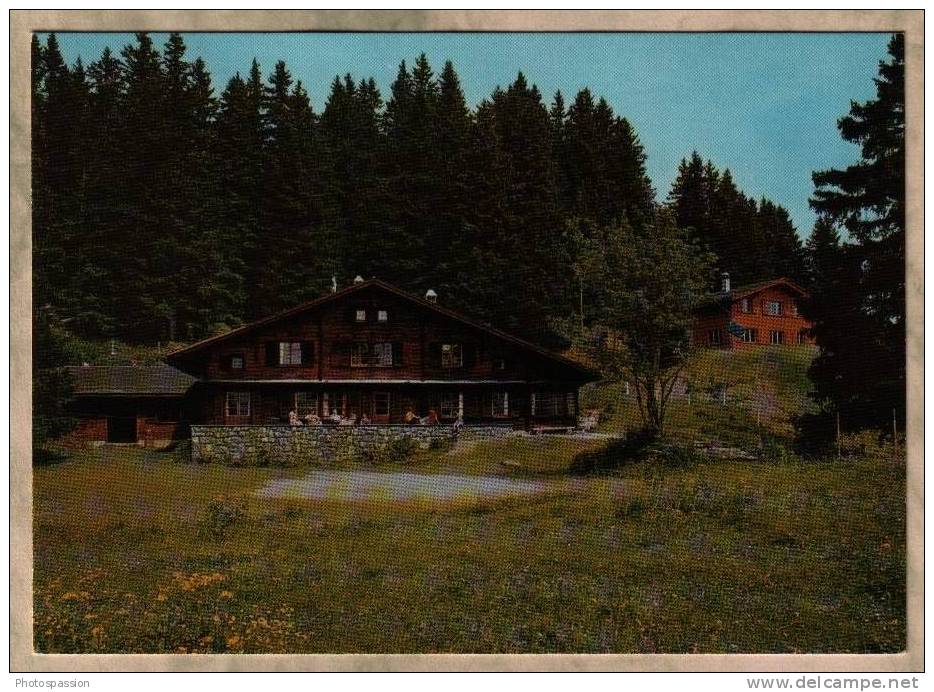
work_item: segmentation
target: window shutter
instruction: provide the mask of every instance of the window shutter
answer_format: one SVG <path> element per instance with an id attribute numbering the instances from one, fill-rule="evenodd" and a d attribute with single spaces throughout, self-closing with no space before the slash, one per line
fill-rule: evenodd
<path id="1" fill-rule="evenodd" d="M 350 342 L 338 342 L 333 345 L 331 352 L 331 364 L 335 366 L 344 367 L 349 367 L 350 365 L 351 346 Z"/>
<path id="2" fill-rule="evenodd" d="M 278 365 L 279 357 L 279 342 L 266 342 L 266 365 Z"/>
<path id="3" fill-rule="evenodd" d="M 429 363 L 432 367 L 437 368 L 441 367 L 441 343 L 431 343 L 428 350 L 429 358 Z"/>
<path id="4" fill-rule="evenodd" d="M 310 365 L 314 363 L 315 359 L 315 342 L 305 341 L 301 343 L 301 361 L 303 365 Z"/>
<path id="5" fill-rule="evenodd" d="M 475 365 L 477 360 L 477 345 L 474 343 L 466 343 L 462 345 L 463 353 L 463 368 L 470 369 Z"/>
<path id="6" fill-rule="evenodd" d="M 392 360 L 393 366 L 398 366 L 402 365 L 402 343 L 397 341 L 392 343 Z"/>

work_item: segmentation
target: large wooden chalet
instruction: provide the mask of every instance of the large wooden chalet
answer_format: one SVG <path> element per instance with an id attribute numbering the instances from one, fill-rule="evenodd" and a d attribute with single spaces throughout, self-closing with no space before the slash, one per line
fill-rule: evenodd
<path id="1" fill-rule="evenodd" d="M 143 391 L 138 387 L 113 388 L 113 368 L 72 368 L 82 387 L 76 390 L 84 419 L 77 435 L 82 439 L 147 442 L 153 438 L 149 428 L 159 422 L 176 439 L 189 423 L 224 425 L 286 425 L 293 410 L 300 419 L 312 413 L 323 419 L 333 415 L 367 417 L 372 424 L 403 423 L 408 410 L 421 417 L 433 410 L 441 422 L 499 423 L 525 428 L 550 424 L 571 425 L 577 421 L 579 386 L 598 377 L 578 363 L 441 306 L 432 291 L 419 298 L 377 279 L 358 280 L 351 286 L 286 311 L 173 352 L 150 378 L 157 380 L 150 389 L 158 390 L 162 380 L 171 380 L 170 391 Z M 101 381 L 97 390 L 88 382 Z"/>

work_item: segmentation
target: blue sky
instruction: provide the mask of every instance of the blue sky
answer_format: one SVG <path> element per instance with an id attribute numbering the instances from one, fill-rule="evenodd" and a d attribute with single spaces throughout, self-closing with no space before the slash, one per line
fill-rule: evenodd
<path id="1" fill-rule="evenodd" d="M 472 106 L 490 94 L 495 85 L 507 85 L 521 69 L 549 100 L 559 88 L 568 102 L 585 85 L 608 100 L 615 110 L 633 123 L 647 151 L 649 172 L 661 200 L 666 196 L 680 160 L 696 150 L 721 168 L 730 168 L 738 185 L 750 196 L 767 196 L 788 209 L 802 237 L 808 236 L 814 219 L 808 204 L 812 170 L 845 165 L 856 159 L 859 149 L 841 140 L 834 123 L 848 111 L 850 101 L 873 98 L 878 61 L 886 57 L 887 34 L 853 33 L 770 34 L 630 33 L 185 33 L 190 56 L 203 56 L 212 74 L 218 96 L 234 72 L 246 73 L 255 55 L 266 75 L 279 58 L 286 61 L 294 77 L 304 82 L 317 112 L 323 107 L 330 82 L 337 73 L 375 78 L 385 97 L 401 61 L 425 52 L 437 73 L 447 58 L 453 61 Z M 105 45 L 117 52 L 134 39 L 130 33 L 64 33 L 57 36 L 69 63 L 80 56 L 85 63 L 97 59 Z M 164 44 L 167 34 L 152 34 L 158 45 Z"/>

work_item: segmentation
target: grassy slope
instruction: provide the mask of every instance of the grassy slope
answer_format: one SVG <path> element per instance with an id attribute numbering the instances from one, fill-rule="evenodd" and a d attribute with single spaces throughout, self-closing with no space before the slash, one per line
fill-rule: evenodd
<path id="1" fill-rule="evenodd" d="M 759 652 L 898 651 L 904 646 L 904 466 L 881 459 L 844 463 L 780 464 L 713 462 L 665 469 L 650 461 L 627 465 L 611 476 L 553 479 L 558 491 L 546 497 L 455 509 L 436 510 L 260 500 L 249 495 L 269 478 L 299 470 L 235 469 L 175 463 L 170 454 L 124 448 L 90 452 L 74 462 L 35 469 L 35 642 L 40 652 L 304 651 L 439 652 Z M 513 474 L 500 460 L 518 460 L 530 471 L 557 471 L 594 442 L 579 447 L 563 439 L 486 443 L 420 456 L 413 466 L 428 471 Z M 245 512 L 218 537 L 206 531 L 210 503 L 219 494 L 230 509 L 242 501 Z"/>
<path id="2" fill-rule="evenodd" d="M 685 398 L 672 398 L 666 424 L 668 433 L 687 441 L 712 440 L 748 446 L 757 445 L 762 434 L 786 440 L 794 436 L 792 418 L 810 409 L 812 404 L 808 397 L 810 383 L 807 377 L 807 369 L 814 355 L 812 348 L 762 347 L 754 349 L 731 351 L 711 349 L 701 349 L 693 355 L 684 373 L 692 388 L 691 404 Z M 600 429 L 614 431 L 638 428 L 641 424 L 635 398 L 625 395 L 621 384 L 599 383 L 584 389 L 580 406 L 585 409 L 595 408 L 605 412 Z M 727 401 L 725 405 L 711 400 L 711 394 L 717 386 L 726 386 Z"/>

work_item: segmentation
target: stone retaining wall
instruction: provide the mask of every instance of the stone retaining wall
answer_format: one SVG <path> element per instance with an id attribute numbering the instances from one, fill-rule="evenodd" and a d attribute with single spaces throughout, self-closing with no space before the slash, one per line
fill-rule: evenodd
<path id="1" fill-rule="evenodd" d="M 201 463 L 222 463 L 230 465 L 289 465 L 316 464 L 340 461 L 378 459 L 395 451 L 413 447 L 426 449 L 435 444 L 449 444 L 458 440 L 502 437 L 514 433 L 511 425 L 464 426 L 455 434 L 453 425 L 421 426 L 391 425 L 349 426 L 232 426 L 192 425 L 191 430 L 191 453 L 193 461 Z"/>

